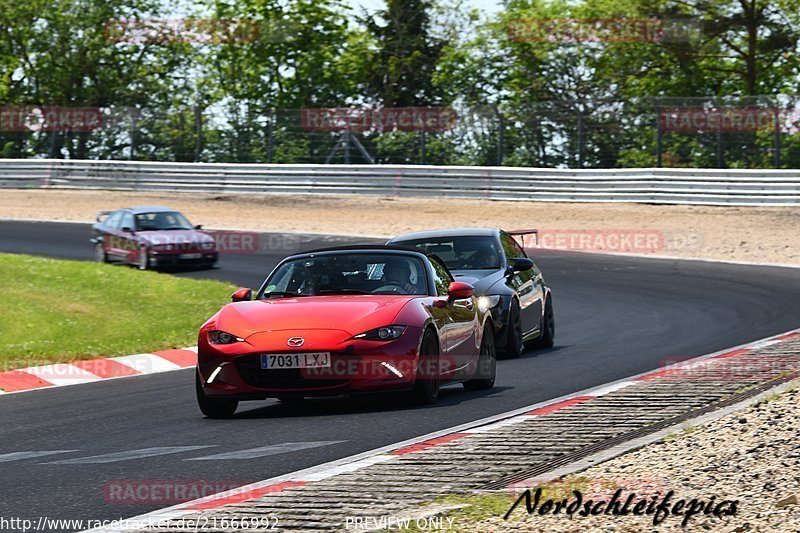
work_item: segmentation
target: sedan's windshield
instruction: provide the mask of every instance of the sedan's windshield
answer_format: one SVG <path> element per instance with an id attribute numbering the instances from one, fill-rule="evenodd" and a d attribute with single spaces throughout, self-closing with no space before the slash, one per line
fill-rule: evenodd
<path id="1" fill-rule="evenodd" d="M 378 253 L 350 253 L 328 254 L 288 261 L 280 266 L 267 281 L 260 298 L 264 299 L 280 297 L 333 295 L 393 294 L 423 295 L 428 293 L 423 263 L 420 258 L 409 255 Z"/>
<path id="2" fill-rule="evenodd" d="M 136 221 L 136 227 L 137 231 L 180 230 L 188 230 L 193 228 L 190 222 L 179 212 L 154 212 L 152 213 L 141 213 L 135 215 Z"/>
<path id="3" fill-rule="evenodd" d="M 425 253 L 433 253 L 442 259 L 450 270 L 472 270 L 495 269 L 500 268 L 500 257 L 497 245 L 493 236 L 469 236 L 439 237 L 402 241 L 393 241 L 392 244 L 405 247 L 419 249 Z"/>

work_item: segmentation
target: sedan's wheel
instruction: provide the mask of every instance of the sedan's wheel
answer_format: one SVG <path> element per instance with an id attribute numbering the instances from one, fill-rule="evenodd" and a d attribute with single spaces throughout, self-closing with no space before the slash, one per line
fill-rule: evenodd
<path id="1" fill-rule="evenodd" d="M 239 401 L 235 400 L 210 398 L 206 396 L 202 388 L 199 372 L 196 372 L 196 394 L 199 407 L 201 411 L 206 417 L 214 419 L 224 419 L 231 418 L 237 409 Z"/>
<path id="2" fill-rule="evenodd" d="M 413 391 L 414 399 L 421 404 L 431 404 L 437 401 L 439 397 L 440 388 L 439 367 L 439 348 L 438 341 L 434 333 L 429 329 L 424 333 L 421 345 L 418 363 L 417 375 Z"/>
<path id="3" fill-rule="evenodd" d="M 145 247 L 141 247 L 139 251 L 138 257 L 137 266 L 139 270 L 146 270 L 150 267 L 149 256 Z"/>
<path id="4" fill-rule="evenodd" d="M 94 258 L 96 262 L 103 263 L 108 263 L 108 258 L 102 243 L 96 243 L 94 247 Z"/>
<path id="5" fill-rule="evenodd" d="M 481 344 L 479 362 L 476 371 L 476 378 L 463 383 L 465 390 L 475 390 L 490 389 L 494 387 L 496 376 L 496 356 L 494 336 L 490 327 L 488 325 L 484 330 Z"/>
<path id="6" fill-rule="evenodd" d="M 541 321 L 541 335 L 533 341 L 532 346 L 536 348 L 548 348 L 553 347 L 554 343 L 555 329 L 553 308 L 552 304 L 552 300 L 549 296 L 546 301 L 544 314 Z"/>
<path id="7" fill-rule="evenodd" d="M 507 327 L 508 333 L 505 346 L 504 345 L 503 355 L 508 358 L 517 358 L 524 352 L 523 332 L 522 328 L 520 307 L 518 301 L 513 300 L 509 310 L 509 319 Z"/>

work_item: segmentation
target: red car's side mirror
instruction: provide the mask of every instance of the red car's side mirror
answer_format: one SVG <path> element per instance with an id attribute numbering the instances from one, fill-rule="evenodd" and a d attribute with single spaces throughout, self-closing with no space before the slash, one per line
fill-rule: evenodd
<path id="1" fill-rule="evenodd" d="M 233 302 L 248 301 L 252 300 L 252 290 L 248 288 L 240 288 L 231 295 L 231 301 Z"/>
<path id="2" fill-rule="evenodd" d="M 470 298 L 474 293 L 474 287 L 467 283 L 454 281 L 449 285 L 448 290 L 448 294 L 450 298 L 455 299 L 463 299 Z"/>

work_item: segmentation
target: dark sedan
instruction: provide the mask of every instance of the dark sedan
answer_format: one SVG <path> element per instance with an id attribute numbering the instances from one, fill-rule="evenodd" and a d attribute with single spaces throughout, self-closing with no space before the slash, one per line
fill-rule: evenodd
<path id="1" fill-rule="evenodd" d="M 200 226 L 193 226 L 186 217 L 179 212 L 164 206 L 140 206 L 99 213 L 92 227 L 93 235 L 91 239 L 95 249 L 95 259 L 100 262 L 122 262 L 132 264 L 143 270 L 156 267 L 187 265 L 210 267 L 218 261 L 218 252 L 214 237 L 202 231 Z"/>
<path id="2" fill-rule="evenodd" d="M 497 229 L 465 228 L 417 232 L 398 236 L 390 240 L 389 244 L 410 248 L 416 248 L 428 253 L 434 253 L 443 260 L 456 279 L 474 285 L 480 307 L 491 311 L 495 328 L 497 350 L 509 357 L 518 357 L 526 346 L 537 348 L 553 347 L 555 330 L 551 290 L 546 284 L 541 272 L 519 244 L 509 232 Z"/>

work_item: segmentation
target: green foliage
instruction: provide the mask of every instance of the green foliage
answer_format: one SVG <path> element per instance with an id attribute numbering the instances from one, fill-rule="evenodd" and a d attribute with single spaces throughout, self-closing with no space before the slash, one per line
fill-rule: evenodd
<path id="1" fill-rule="evenodd" d="M 463 0 L 389 0 L 375 13 L 355 12 L 346 0 L 201 0 L 191 6 L 193 20 L 241 21 L 248 31 L 231 39 L 206 42 L 176 39 L 115 40 L 109 33 L 119 20 L 175 19 L 167 4 L 158 0 L 0 0 L 0 107 L 29 106 L 100 107 L 106 110 L 104 128 L 91 132 L 0 132 L 0 157 L 136 158 L 152 160 L 250 162 L 323 162 L 337 143 L 337 132 L 308 130 L 299 117 L 302 108 L 454 106 L 459 119 L 451 131 L 355 133 L 376 162 L 585 167 L 653 166 L 657 161 L 657 97 L 704 98 L 684 105 L 709 106 L 717 96 L 790 95 L 800 93 L 799 0 L 507 0 L 494 16 L 466 9 Z M 769 167 L 775 165 L 775 139 L 769 131 L 746 134 L 672 134 L 661 136 L 662 165 L 673 166 Z M 800 166 L 800 140 L 794 128 L 780 134 L 781 167 Z M 784 102 L 752 99 L 745 104 L 779 108 Z M 583 29 L 583 35 L 570 35 L 569 24 Z"/>

